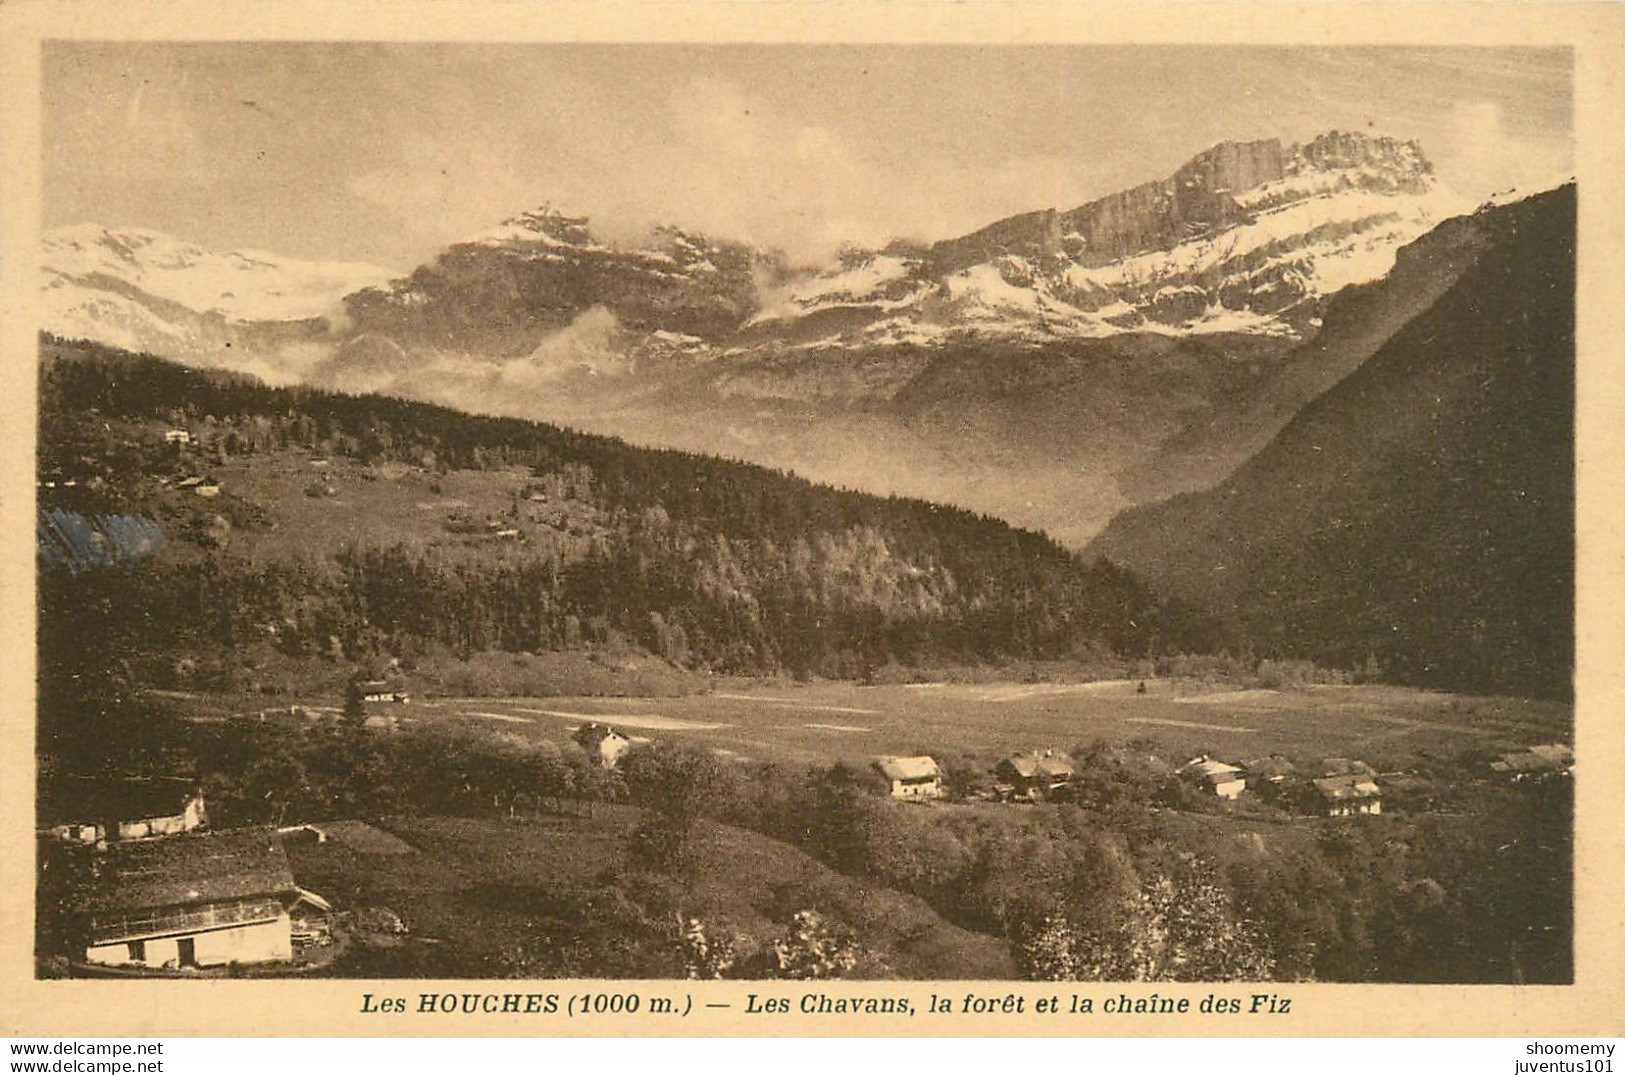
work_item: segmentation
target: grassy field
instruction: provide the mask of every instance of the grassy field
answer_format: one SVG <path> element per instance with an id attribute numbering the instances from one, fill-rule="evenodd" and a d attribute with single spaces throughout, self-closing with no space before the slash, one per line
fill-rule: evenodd
<path id="1" fill-rule="evenodd" d="M 577 553 L 588 536 L 602 533 L 602 522 L 592 507 L 559 495 L 539 503 L 524 498 L 525 489 L 537 487 L 527 468 L 437 471 L 400 464 L 364 464 L 350 458 L 291 451 L 272 455 L 235 456 L 226 460 L 186 460 L 221 483 L 224 493 L 265 508 L 272 526 L 234 535 L 233 543 L 263 559 L 328 554 L 350 545 L 390 546 L 400 544 L 417 551 L 436 546 L 489 558 L 550 549 Z M 519 532 L 513 540 L 496 540 L 482 532 L 488 519 Z M 457 533 L 447 524 L 455 518 L 467 522 L 474 532 Z M 174 490 L 167 495 L 186 503 L 188 494 Z"/>
<path id="2" fill-rule="evenodd" d="M 812 908 L 850 931 L 874 958 L 871 974 L 909 978 L 1010 978 L 1014 972 L 1005 942 L 951 925 L 919 899 L 836 873 L 794 848 L 757 834 L 707 822 L 697 844 L 700 856 L 693 875 L 682 882 L 623 876 L 625 839 L 639 812 L 627 807 L 599 806 L 586 816 L 491 820 L 437 817 L 387 818 L 382 827 L 412 846 L 409 853 L 378 853 L 378 841 L 335 829 L 329 842 L 290 845 L 290 857 L 301 882 L 347 908 L 386 907 L 403 917 L 414 938 L 401 948 L 339 966 L 338 974 L 412 973 L 463 977 L 570 971 L 596 977 L 649 968 L 689 916 L 704 920 L 712 938 L 733 938 L 743 953 L 755 950 L 782 934 L 790 913 Z"/>
<path id="3" fill-rule="evenodd" d="M 1116 744 L 1149 737 L 1163 756 L 1180 760 L 1200 752 L 1244 760 L 1277 751 L 1299 759 L 1352 755 L 1383 769 L 1407 767 L 1423 756 L 1448 756 L 1470 749 L 1571 739 L 1573 710 L 1565 704 L 1506 698 L 1485 698 L 1380 686 L 1318 687 L 1277 691 L 1220 689 L 1194 683 L 1151 681 L 1142 695 L 1131 680 L 1075 684 L 941 684 L 865 687 L 840 683 L 731 685 L 708 694 L 676 698 L 421 699 L 388 710 L 417 721 L 450 722 L 563 743 L 587 719 L 610 723 L 631 737 L 692 742 L 731 759 L 826 764 L 834 760 L 864 761 L 877 755 L 942 752 L 993 759 L 1007 752 L 1048 747 L 1065 750 L 1100 738 Z"/>

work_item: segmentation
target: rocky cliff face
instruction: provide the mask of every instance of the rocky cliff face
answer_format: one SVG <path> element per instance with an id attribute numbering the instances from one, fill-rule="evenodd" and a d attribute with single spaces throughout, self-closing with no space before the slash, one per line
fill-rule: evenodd
<path id="1" fill-rule="evenodd" d="M 965 333 L 1013 338 L 1100 337 L 1133 330 L 1176 334 L 1239 332 L 1302 336 L 1312 329 L 1323 299 L 1346 285 L 1384 276 L 1397 249 L 1468 206 L 1438 188 L 1427 160 L 1416 143 L 1334 131 L 1301 145 L 1284 146 L 1277 140 L 1223 143 L 1198 155 L 1171 175 L 1064 211 L 1047 210 L 1014 216 L 907 258 L 878 253 L 868 262 L 795 282 L 758 316 L 786 323 L 843 306 L 874 342 L 943 343 Z"/>
<path id="2" fill-rule="evenodd" d="M 937 273 L 951 273 L 1003 256 L 1065 260 L 1085 268 L 1096 268 L 1133 255 L 1172 248 L 1222 229 L 1248 222 L 1257 215 L 1315 195 L 1355 189 L 1392 195 L 1428 193 L 1432 169 L 1416 143 L 1333 131 L 1306 144 L 1285 147 L 1277 140 L 1222 143 L 1196 156 L 1169 177 L 1103 197 L 1069 211 L 1046 210 L 1005 219 L 969 235 L 933 245 L 928 265 Z"/>
<path id="3" fill-rule="evenodd" d="M 530 352 L 546 335 L 558 331 L 592 308 L 601 307 L 613 315 L 621 327 L 633 333 L 670 332 L 717 340 L 738 328 L 756 310 L 755 254 L 744 246 L 713 242 L 674 228 L 660 228 L 641 246 L 608 245 L 595 238 L 586 219 L 546 208 L 517 217 L 486 233 L 448 248 L 436 261 L 388 287 L 363 290 L 346 300 L 347 313 L 359 332 L 389 336 L 410 345 L 509 357 Z"/>
<path id="4" fill-rule="evenodd" d="M 1247 214 L 1232 195 L 1284 178 L 1288 154 L 1276 139 L 1249 143 L 1226 142 L 1199 154 L 1170 177 L 1109 195 L 1066 212 L 1052 210 L 1005 219 L 970 235 L 933 246 L 931 267 L 940 273 L 951 273 L 1002 256 L 1018 256 L 1031 259 L 1064 259 L 1083 267 L 1096 267 L 1130 255 L 1151 250 L 1167 250 L 1198 235 L 1239 222 Z"/>

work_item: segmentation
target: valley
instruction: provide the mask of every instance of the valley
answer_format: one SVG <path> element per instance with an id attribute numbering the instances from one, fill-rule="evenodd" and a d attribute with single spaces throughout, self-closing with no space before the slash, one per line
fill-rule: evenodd
<path id="1" fill-rule="evenodd" d="M 620 728 L 633 742 L 692 743 L 728 762 L 866 766 L 873 757 L 918 754 L 957 757 L 990 770 L 1002 755 L 1050 747 L 1072 751 L 1099 740 L 1119 745 L 1136 739 L 1156 743 L 1155 753 L 1177 764 L 1203 753 L 1241 759 L 1279 754 L 1304 759 L 1357 755 L 1382 771 L 1411 769 L 1429 759 L 1495 751 L 1496 744 L 1570 740 L 1572 711 L 1561 704 L 1506 698 L 1485 698 L 1362 685 L 1245 690 L 1197 681 L 1149 680 L 1146 694 L 1137 693 L 1138 680 L 1070 683 L 932 683 L 862 687 L 832 682 L 798 686 L 746 681 L 683 697 L 422 698 L 373 710 L 405 724 L 446 725 L 567 746 L 576 727 L 594 721 Z M 218 701 L 197 703 L 196 714 L 230 714 Z M 332 698 L 313 698 L 306 705 L 332 704 Z"/>

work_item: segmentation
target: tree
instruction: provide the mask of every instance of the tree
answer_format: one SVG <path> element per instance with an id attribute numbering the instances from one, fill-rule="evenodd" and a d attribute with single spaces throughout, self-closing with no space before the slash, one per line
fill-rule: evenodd
<path id="1" fill-rule="evenodd" d="M 1259 928 L 1236 914 L 1228 897 L 1203 864 L 1184 858 L 1170 871 L 1151 874 L 1101 921 L 1083 926 L 1066 913 L 1046 914 L 1017 947 L 1023 973 L 1034 980 L 1186 981 L 1253 981 L 1270 979 L 1275 963 Z"/>
<path id="2" fill-rule="evenodd" d="M 652 868 L 677 872 L 691 868 L 690 843 L 695 824 L 714 799 L 723 781 L 721 766 L 711 754 L 685 746 L 656 745 L 634 749 L 623 758 L 621 767 L 632 801 L 642 808 L 643 816 L 632 836 L 631 849 L 635 858 Z"/>
<path id="3" fill-rule="evenodd" d="M 806 812 L 810 826 L 809 839 L 817 854 L 841 872 L 858 875 L 867 872 L 871 859 L 872 829 L 878 822 L 876 800 L 865 788 L 865 774 L 842 763 L 838 763 L 815 779 L 811 806 Z"/>
<path id="4" fill-rule="evenodd" d="M 305 766 L 297 757 L 279 754 L 268 754 L 255 761 L 243 775 L 244 795 L 249 809 L 254 811 L 254 821 L 279 825 L 288 822 L 290 810 L 298 804 L 301 796 L 309 795 L 309 774 Z"/>
<path id="5" fill-rule="evenodd" d="M 1079 955 L 1082 939 L 1075 925 L 1065 915 L 1049 914 L 1017 946 L 1018 965 L 1023 978 L 1034 981 L 1076 981 L 1085 977 Z"/>
<path id="6" fill-rule="evenodd" d="M 774 943 L 775 977 L 799 980 L 839 978 L 851 972 L 859 963 L 863 952 L 850 934 L 830 924 L 814 910 L 800 910 L 792 915 L 786 937 Z"/>
<path id="7" fill-rule="evenodd" d="M 724 978 L 737 960 L 736 947 L 726 939 L 710 937 L 702 921 L 697 918 L 688 918 L 679 936 L 679 947 L 684 968 L 685 977 L 692 980 L 716 980 Z"/>
<path id="8" fill-rule="evenodd" d="M 365 704 L 365 690 L 359 677 L 352 677 L 346 687 L 343 709 L 343 716 L 346 721 L 359 724 L 364 722 L 366 717 Z"/>

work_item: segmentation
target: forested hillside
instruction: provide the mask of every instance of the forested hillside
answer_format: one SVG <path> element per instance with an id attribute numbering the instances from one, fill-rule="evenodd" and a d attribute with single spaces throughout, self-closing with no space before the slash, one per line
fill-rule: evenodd
<path id="1" fill-rule="evenodd" d="M 1150 579 L 1161 590 L 1198 602 L 1225 617 L 1262 653 L 1297 656 L 1345 666 L 1372 661 L 1389 680 L 1435 687 L 1565 697 L 1572 693 L 1574 602 L 1575 188 L 1569 186 L 1510 205 L 1488 208 L 1464 222 L 1487 248 L 1438 300 L 1408 323 L 1350 376 L 1298 413 L 1273 442 L 1216 489 L 1123 513 L 1092 548 Z"/>
<path id="2" fill-rule="evenodd" d="M 1135 578 L 1103 562 L 1087 563 L 1040 535 L 936 504 L 831 489 L 757 467 L 669 451 L 650 451 L 533 422 L 473 416 L 417 402 L 264 386 L 242 376 L 194 370 L 93 345 L 45 341 L 41 377 L 42 651 L 51 656 L 81 652 L 87 629 L 120 637 L 121 662 L 149 682 L 165 680 L 175 659 L 253 645 L 352 665 L 411 659 L 436 647 L 458 654 L 560 650 L 610 642 L 641 647 L 678 666 L 695 670 L 858 676 L 881 665 L 1144 654 L 1205 644 L 1198 619 L 1160 605 Z M 144 537 L 126 554 L 119 534 Z"/>

